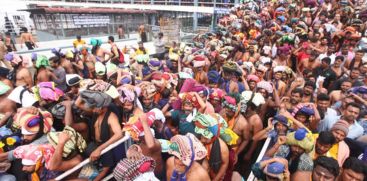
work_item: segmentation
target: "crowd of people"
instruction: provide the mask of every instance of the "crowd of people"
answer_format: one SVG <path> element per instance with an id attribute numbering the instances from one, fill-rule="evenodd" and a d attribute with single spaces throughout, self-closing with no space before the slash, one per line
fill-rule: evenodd
<path id="1" fill-rule="evenodd" d="M 251 172 L 258 180 L 307 181 L 334 180 L 347 181 L 367 179 L 367 31 L 367 2 L 362 0 L 292 0 L 266 1 L 244 0 L 220 18 L 215 31 L 197 35 L 191 43 L 165 42 L 162 32 L 155 41 L 156 54 L 151 55 L 143 42 L 139 42 L 137 47 L 119 47 L 115 44 L 113 35 L 108 38 L 109 50 L 103 48 L 101 39 L 92 39 L 87 44 L 79 35 L 73 43 L 74 50 L 52 49 L 53 57 L 37 54 L 28 57 L 7 51 L 6 47 L 0 49 L 0 180 L 51 180 L 89 158 L 91 162 L 62 180 L 101 180 L 110 174 L 117 180 L 181 180 L 216 180 L 247 180 Z M 127 141 L 114 145 L 124 137 L 128 137 Z M 103 154 L 101 153 L 113 145 L 112 149 Z M 266 153 L 258 156 L 263 148 Z"/>

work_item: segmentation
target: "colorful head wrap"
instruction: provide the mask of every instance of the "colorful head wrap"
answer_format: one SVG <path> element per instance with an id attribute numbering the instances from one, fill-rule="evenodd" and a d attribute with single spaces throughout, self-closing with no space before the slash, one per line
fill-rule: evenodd
<path id="1" fill-rule="evenodd" d="M 266 81 L 261 81 L 257 83 L 257 89 L 262 89 L 266 90 L 269 94 L 273 92 L 273 88 L 271 84 L 272 83 L 270 83 Z"/>
<path id="2" fill-rule="evenodd" d="M 202 67 L 206 65 L 206 57 L 203 55 L 196 55 L 193 60 L 193 66 L 196 67 Z"/>
<path id="3" fill-rule="evenodd" d="M 301 128 L 296 131 L 291 133 L 290 133 L 287 135 L 286 144 L 291 146 L 293 145 L 298 146 L 305 150 L 306 153 L 308 153 L 313 150 L 314 144 L 314 140 L 312 136 L 312 133 L 303 128 Z"/>
<path id="4" fill-rule="evenodd" d="M 312 107 L 301 104 L 300 104 L 296 106 L 292 114 L 294 117 L 297 114 L 303 114 L 307 116 L 310 116 L 315 114 L 315 112 Z"/>
<path id="5" fill-rule="evenodd" d="M 152 58 L 154 59 L 149 60 L 148 65 L 151 70 L 155 71 L 159 70 L 159 69 L 161 66 L 161 61 L 156 58 Z"/>
<path id="6" fill-rule="evenodd" d="M 149 55 L 147 54 L 138 54 L 140 55 L 136 55 L 135 60 L 139 63 L 147 63 L 149 60 Z"/>
<path id="7" fill-rule="evenodd" d="M 6 93 L 11 89 L 10 86 L 7 85 L 1 81 L 0 82 L 0 95 L 4 95 Z"/>
<path id="8" fill-rule="evenodd" d="M 247 78 L 247 79 L 250 83 L 250 81 L 254 81 L 256 83 L 260 82 L 259 76 L 258 78 L 256 75 L 250 74 L 252 75 L 248 75 Z"/>
<path id="9" fill-rule="evenodd" d="M 226 107 L 230 109 L 234 112 L 237 112 L 238 111 L 238 107 L 237 103 L 238 104 L 240 100 L 240 94 L 234 93 L 232 93 L 228 95 L 223 97 L 222 104 L 223 107 Z"/>
<path id="10" fill-rule="evenodd" d="M 127 101 L 130 102 L 135 102 L 137 98 L 140 94 L 141 93 L 141 89 L 138 87 L 137 87 L 127 84 L 121 86 L 117 89 L 120 95 L 119 100 L 123 103 Z"/>
<path id="11" fill-rule="evenodd" d="M 194 106 L 192 107 L 199 108 L 200 106 L 200 105 L 195 95 L 191 94 L 193 93 L 185 92 L 187 93 L 181 93 L 180 92 L 179 97 L 182 101 L 182 103 L 188 102 L 192 104 Z"/>
<path id="12" fill-rule="evenodd" d="M 195 125 L 195 133 L 199 134 L 203 136 L 208 139 L 211 139 L 216 136 L 220 136 L 217 134 L 220 133 L 220 127 L 219 123 L 216 119 L 209 115 L 205 114 L 197 113 L 193 120 Z"/>
<path id="13" fill-rule="evenodd" d="M 236 64 L 234 63 L 236 62 L 229 61 L 227 62 L 223 65 L 223 70 L 227 72 L 236 72 L 238 68 Z"/>
<path id="14" fill-rule="evenodd" d="M 35 144 L 28 144 L 30 145 L 25 145 L 18 147 L 13 151 L 13 155 L 15 158 L 22 159 L 22 164 L 26 166 L 30 166 L 35 165 L 39 162 L 43 162 L 44 160 L 46 168 L 48 168 L 50 162 L 55 150 L 50 144 L 37 145 Z"/>
<path id="15" fill-rule="evenodd" d="M 80 87 L 79 91 L 88 90 L 102 92 L 108 95 L 113 99 L 116 99 L 120 95 L 116 87 L 102 80 L 98 80 L 94 79 L 95 80 L 89 79 L 85 79 L 80 82 Z"/>
<path id="16" fill-rule="evenodd" d="M 90 40 L 90 44 L 93 46 L 101 46 L 102 44 L 102 40 L 98 39 L 91 38 L 93 39 Z"/>
<path id="17" fill-rule="evenodd" d="M 42 82 L 37 85 L 38 86 L 33 87 L 33 89 L 34 95 L 36 100 L 41 100 L 54 101 L 58 101 L 60 97 L 61 97 L 64 95 L 63 91 L 57 88 L 56 87 L 54 82 Z"/>
<path id="18" fill-rule="evenodd" d="M 282 115 L 278 114 L 279 115 L 276 115 L 273 117 L 272 124 L 275 125 L 278 123 L 280 123 L 284 125 L 289 128 L 291 125 L 291 121 L 286 117 Z"/>
<path id="19" fill-rule="evenodd" d="M 156 93 L 157 90 L 153 83 L 146 81 L 145 81 L 141 82 L 141 83 L 137 85 L 141 90 L 141 96 L 146 97 L 144 98 L 149 98 L 153 97 Z"/>
<path id="20" fill-rule="evenodd" d="M 207 151 L 203 145 L 193 134 L 189 133 L 185 134 L 187 135 L 177 135 L 171 138 L 171 143 L 169 148 L 168 153 L 173 155 L 180 159 L 184 164 L 185 165 L 189 167 L 195 160 L 200 160 L 204 158 L 207 154 Z"/>
<path id="21" fill-rule="evenodd" d="M 285 169 L 285 165 L 279 162 L 273 162 L 269 164 L 264 168 L 264 173 L 267 175 L 271 176 L 275 178 L 283 178 L 283 174 Z"/>
<path id="22" fill-rule="evenodd" d="M 154 170 L 156 166 L 156 163 L 154 159 L 150 157 L 144 156 L 143 156 L 138 161 L 126 158 L 120 161 L 116 166 L 113 172 L 113 175 L 116 180 L 126 180 L 135 181 L 145 174 L 152 173 L 149 178 L 146 179 L 157 181 L 155 180 L 159 180 L 154 177 Z"/>
<path id="23" fill-rule="evenodd" d="M 143 136 L 144 129 L 142 124 L 140 120 L 142 116 L 145 116 L 142 114 L 137 114 L 139 115 L 134 115 L 134 116 L 129 118 L 128 122 L 124 125 L 123 130 L 124 131 L 129 132 L 130 135 L 132 139 L 137 140 L 139 140 L 139 136 Z M 147 122 L 149 126 L 150 127 L 156 119 L 159 119 L 159 112 L 156 117 L 156 111 L 151 111 L 147 113 L 146 112 Z"/>
<path id="24" fill-rule="evenodd" d="M 211 88 L 211 94 L 209 96 L 210 99 L 213 99 L 220 100 L 224 97 L 225 93 L 222 89 L 217 88 L 213 88 L 212 90 Z"/>
<path id="25" fill-rule="evenodd" d="M 18 64 L 23 61 L 21 57 L 18 55 L 13 53 L 9 53 L 5 55 L 4 58 L 6 60 L 11 62 L 15 64 Z"/>
<path id="26" fill-rule="evenodd" d="M 209 82 L 212 83 L 216 84 L 220 83 L 222 79 L 218 71 L 212 70 L 208 72 L 207 75 Z"/>
<path id="27" fill-rule="evenodd" d="M 35 67 L 36 65 L 36 68 L 40 68 L 42 66 L 46 67 L 50 66 L 48 58 L 44 55 L 37 55 L 36 63 Z"/>
<path id="28" fill-rule="evenodd" d="M 53 118 L 51 114 L 47 111 L 45 111 L 39 110 L 39 114 L 35 115 L 30 113 L 25 109 L 23 109 L 14 116 L 13 128 L 17 129 L 21 129 L 22 130 L 22 134 L 27 135 L 37 134 L 40 130 L 40 124 L 43 124 L 43 133 L 47 133 L 51 130 L 53 123 Z"/>

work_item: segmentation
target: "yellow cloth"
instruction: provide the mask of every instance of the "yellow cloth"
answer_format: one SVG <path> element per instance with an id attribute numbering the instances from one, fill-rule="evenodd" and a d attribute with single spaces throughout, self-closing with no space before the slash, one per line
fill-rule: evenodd
<path id="1" fill-rule="evenodd" d="M 316 145 L 316 142 L 319 135 L 320 134 L 316 133 L 312 135 L 313 138 L 315 142 L 314 145 L 314 149 L 309 153 L 311 154 L 309 154 L 312 159 L 315 160 L 320 156 L 324 156 L 331 157 L 337 160 L 337 154 L 335 154 L 335 158 L 331 153 L 331 151 L 335 146 L 335 145 L 339 145 L 338 144 L 334 144 L 333 146 L 326 154 L 322 155 L 318 155 L 315 150 L 316 148 L 315 149 Z M 337 152 L 338 148 L 338 146 L 336 146 L 336 149 L 335 151 Z"/>
<path id="2" fill-rule="evenodd" d="M 77 41 L 79 40 L 74 40 L 73 42 L 73 46 L 76 47 L 80 46 L 81 45 L 82 46 L 86 44 L 87 43 L 83 40 Z"/>
<path id="3" fill-rule="evenodd" d="M 146 48 L 145 50 L 145 54 L 142 50 L 138 49 L 137 49 L 135 53 L 137 55 L 141 55 L 148 54 L 148 52 Z"/>
<path id="4" fill-rule="evenodd" d="M 337 155 L 338 157 L 339 143 L 335 144 L 334 144 L 330 150 L 329 149 L 328 156 L 333 158 L 337 160 L 338 160 L 338 159 Z"/>

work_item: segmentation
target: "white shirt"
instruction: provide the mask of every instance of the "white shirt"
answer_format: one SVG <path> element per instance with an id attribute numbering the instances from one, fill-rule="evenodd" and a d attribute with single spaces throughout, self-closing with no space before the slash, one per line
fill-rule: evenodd
<path id="1" fill-rule="evenodd" d="M 34 96 L 34 94 L 27 90 L 26 89 L 23 93 L 21 92 L 25 89 L 24 88 L 23 86 L 18 86 L 8 95 L 8 99 L 9 99 L 19 104 L 22 104 L 22 107 L 29 107 L 33 105 L 37 101 Z M 21 93 L 22 95 L 22 101 L 21 98 Z"/>
<path id="2" fill-rule="evenodd" d="M 331 54 L 329 57 L 327 54 L 328 53 L 323 53 L 325 54 L 320 54 L 318 58 L 320 60 L 320 62 L 323 58 L 328 57 L 331 59 L 330 65 L 334 64 L 336 56 L 335 54 Z"/>
<path id="3" fill-rule="evenodd" d="M 324 131 L 328 131 L 330 130 L 337 120 L 339 120 L 340 116 L 338 116 L 336 111 L 335 110 L 331 108 L 327 108 L 327 110 L 324 117 L 319 123 L 318 128 L 318 132 Z"/>

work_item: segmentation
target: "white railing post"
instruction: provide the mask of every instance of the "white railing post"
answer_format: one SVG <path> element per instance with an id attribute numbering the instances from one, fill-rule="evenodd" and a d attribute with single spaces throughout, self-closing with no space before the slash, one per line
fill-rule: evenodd
<path id="1" fill-rule="evenodd" d="M 259 154 L 255 163 L 261 161 L 261 160 L 265 154 L 269 145 L 271 139 L 272 138 L 268 137 L 265 142 L 262 148 L 260 153 Z M 248 181 L 254 181 L 255 179 L 255 177 L 253 173 L 251 172 L 247 180 Z"/>

